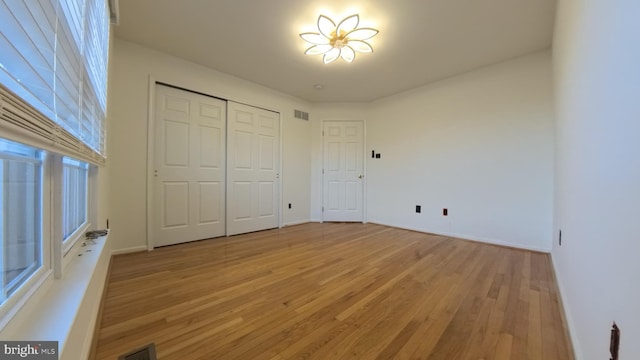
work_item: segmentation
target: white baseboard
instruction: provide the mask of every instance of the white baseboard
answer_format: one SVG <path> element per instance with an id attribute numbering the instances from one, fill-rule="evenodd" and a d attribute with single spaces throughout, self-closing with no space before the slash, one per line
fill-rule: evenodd
<path id="1" fill-rule="evenodd" d="M 402 229 L 425 233 L 456 238 L 466 240 L 513 248 L 532 251 L 546 253 L 550 253 L 550 249 L 546 249 L 537 247 L 533 247 L 509 242 L 501 240 L 481 237 L 466 234 L 450 233 L 435 231 L 430 231 L 427 229 L 422 229 L 404 226 L 399 226 L 377 221 L 367 221 L 370 223 L 386 226 Z"/>
<path id="2" fill-rule="evenodd" d="M 298 221 L 290 222 L 283 224 L 283 227 L 299 225 L 309 223 L 313 221 L 307 220 L 301 220 L 303 221 Z"/>
<path id="3" fill-rule="evenodd" d="M 550 250 L 544 248 L 513 243 L 501 240 L 480 237 L 476 237 L 471 235 L 450 233 L 452 234 L 441 234 L 443 235 L 472 241 L 486 243 L 506 247 L 538 252 L 550 254 Z"/>
<path id="4" fill-rule="evenodd" d="M 126 248 L 122 249 L 118 249 L 112 250 L 111 254 L 112 256 L 117 255 L 131 253 L 138 252 L 147 251 L 147 246 L 138 246 L 134 247 Z"/>
<path id="5" fill-rule="evenodd" d="M 552 253 L 551 253 L 551 261 L 554 274 L 559 293 L 558 295 L 565 319 L 564 320 L 567 324 L 570 337 L 571 344 L 573 351 L 575 359 L 583 359 L 583 357 L 579 346 L 579 342 L 577 338 L 577 332 L 574 324 L 572 315 L 570 309 L 567 305 L 565 298 L 566 291 L 561 278 L 560 278 L 557 266 Z"/>

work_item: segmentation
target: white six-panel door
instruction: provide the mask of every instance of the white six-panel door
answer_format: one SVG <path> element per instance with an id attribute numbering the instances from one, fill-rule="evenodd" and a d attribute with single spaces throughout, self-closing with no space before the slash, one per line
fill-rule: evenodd
<path id="1" fill-rule="evenodd" d="M 358 222 L 363 221 L 363 184 L 364 180 L 363 151 L 363 121 L 324 121 L 323 126 L 323 221 L 343 221 Z"/>
<path id="2" fill-rule="evenodd" d="M 279 114 L 274 112 L 229 101 L 228 106 L 227 201 L 227 235 L 231 235 L 279 227 L 279 173 Z"/>
<path id="3" fill-rule="evenodd" d="M 226 102 L 218 99 L 157 84 L 156 87 L 154 135 L 153 213 L 152 220 L 152 240 L 154 246 L 161 246 L 225 235 L 225 194 Z"/>

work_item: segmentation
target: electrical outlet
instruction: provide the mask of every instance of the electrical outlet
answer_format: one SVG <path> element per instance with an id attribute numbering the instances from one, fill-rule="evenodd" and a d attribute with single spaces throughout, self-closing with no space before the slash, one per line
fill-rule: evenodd
<path id="1" fill-rule="evenodd" d="M 443 208 L 443 216 L 448 216 L 448 210 L 447 208 Z"/>
<path id="2" fill-rule="evenodd" d="M 421 205 L 416 205 L 415 210 L 416 213 L 421 213 Z"/>

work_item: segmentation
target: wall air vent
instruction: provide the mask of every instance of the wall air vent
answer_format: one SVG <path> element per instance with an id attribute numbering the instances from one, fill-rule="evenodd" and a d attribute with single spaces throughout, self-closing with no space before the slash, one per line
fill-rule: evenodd
<path id="1" fill-rule="evenodd" d="M 294 110 L 294 117 L 300 119 L 309 121 L 309 114 L 308 112 L 304 112 L 300 110 Z"/>

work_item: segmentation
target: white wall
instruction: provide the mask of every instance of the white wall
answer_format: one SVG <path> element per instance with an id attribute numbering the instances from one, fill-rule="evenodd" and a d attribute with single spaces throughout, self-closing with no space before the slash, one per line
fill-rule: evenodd
<path id="1" fill-rule="evenodd" d="M 111 95 L 109 109 L 110 124 L 108 141 L 110 196 L 110 240 L 115 251 L 138 250 L 146 247 L 147 130 L 148 84 L 150 74 L 156 80 L 222 98 L 249 104 L 280 112 L 282 121 L 282 145 L 283 149 L 282 164 L 283 204 L 292 203 L 292 210 L 283 208 L 283 224 L 309 221 L 310 151 L 308 145 L 311 123 L 293 118 L 293 108 L 309 112 L 310 104 L 252 83 L 125 41 L 116 39 L 113 44 L 112 82 L 110 86 Z"/>
<path id="2" fill-rule="evenodd" d="M 551 246 L 553 194 L 553 103 L 550 53 L 546 51 L 471 72 L 369 104 L 332 104 L 314 107 L 314 149 L 312 219 L 320 219 L 321 193 L 320 171 L 322 162 L 319 119 L 366 119 L 367 221 L 536 250 L 549 251 Z M 371 159 L 368 155 L 374 149 L 382 155 L 382 159 Z M 422 205 L 422 214 L 415 214 L 415 205 Z M 446 206 L 450 215 L 444 218 L 441 213 Z"/>
<path id="3" fill-rule="evenodd" d="M 614 320 L 621 329 L 620 359 L 637 359 L 640 354 L 640 240 L 640 116 L 640 2 L 623 0 L 600 1 L 592 0 L 560 0 L 554 43 L 554 71 L 556 87 L 557 119 L 555 230 L 562 229 L 562 246 L 558 246 L 557 235 L 553 247 L 552 255 L 578 359 L 609 359 L 609 332 Z"/>
<path id="4" fill-rule="evenodd" d="M 309 121 L 296 119 L 289 116 L 287 121 L 284 125 L 282 142 L 283 160 L 284 163 L 282 177 L 283 201 L 283 225 L 292 225 L 309 222 L 310 220 L 310 197 L 311 181 L 310 177 L 311 171 L 311 151 L 309 144 L 311 141 L 311 125 Z M 292 208 L 288 209 L 288 203 L 291 203 Z M 308 111 L 308 108 L 302 109 Z"/>

